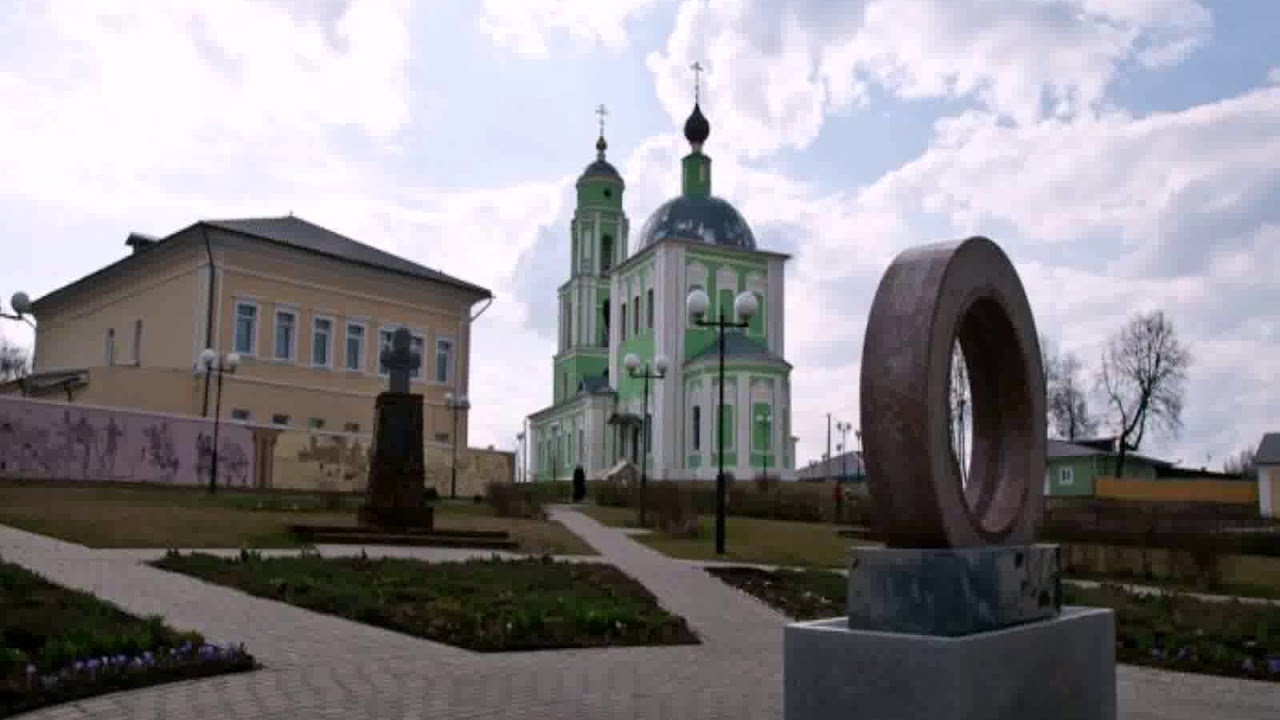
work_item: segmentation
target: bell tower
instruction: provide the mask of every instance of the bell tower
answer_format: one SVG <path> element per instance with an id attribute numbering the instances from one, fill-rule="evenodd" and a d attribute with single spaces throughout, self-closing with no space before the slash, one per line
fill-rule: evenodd
<path id="1" fill-rule="evenodd" d="M 626 257 L 626 240 L 629 228 L 622 204 L 625 184 L 619 172 L 605 159 L 608 145 L 604 135 L 604 124 L 607 111 L 603 105 L 596 108 L 599 124 L 599 135 L 595 145 L 597 158 L 587 166 L 576 183 L 576 206 L 571 224 L 569 280 L 558 289 L 558 352 L 554 359 L 554 402 L 559 403 L 576 395 L 583 382 L 607 384 L 609 321 L 609 277 L 612 269 Z"/>

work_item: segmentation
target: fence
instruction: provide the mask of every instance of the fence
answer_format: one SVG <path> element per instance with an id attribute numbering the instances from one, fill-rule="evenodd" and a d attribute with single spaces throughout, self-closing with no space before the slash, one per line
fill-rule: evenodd
<path id="1" fill-rule="evenodd" d="M 1256 482 L 1245 480 L 1182 479 L 1143 480 L 1139 479 L 1118 479 L 1113 477 L 1101 476 L 1096 479 L 1095 497 L 1107 499 L 1164 502 L 1189 502 L 1258 505 L 1258 487 Z"/>

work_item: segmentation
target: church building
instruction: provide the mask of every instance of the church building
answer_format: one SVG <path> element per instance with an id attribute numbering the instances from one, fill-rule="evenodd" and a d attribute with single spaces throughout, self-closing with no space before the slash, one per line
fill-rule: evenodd
<path id="1" fill-rule="evenodd" d="M 625 460 L 639 466 L 645 453 L 648 477 L 662 480 L 715 479 L 718 463 L 716 433 L 723 433 L 725 473 L 742 480 L 763 475 L 793 479 L 794 442 L 791 436 L 790 365 L 784 358 L 784 254 L 759 249 L 748 223 L 731 204 L 712 194 L 711 160 L 702 150 L 711 130 L 697 102 L 683 129 L 692 150 L 681 160 L 682 193 L 657 208 L 631 243 L 629 221 L 623 210 L 624 179 L 607 158 L 602 126 L 595 158 L 576 182 L 577 202 L 572 224 L 569 277 L 558 289 L 558 347 L 555 355 L 552 405 L 529 416 L 529 469 L 536 480 L 569 479 L 579 465 L 590 479 L 600 479 Z M 724 406 L 719 415 L 719 353 L 716 328 L 700 326 L 687 311 L 688 296 L 700 289 L 710 301 L 704 318 L 736 321 L 735 299 L 744 292 L 754 295 L 757 308 L 744 327 L 724 330 Z M 634 354 L 641 371 L 664 376 L 648 380 L 647 403 L 644 379 L 633 377 L 625 359 Z"/>

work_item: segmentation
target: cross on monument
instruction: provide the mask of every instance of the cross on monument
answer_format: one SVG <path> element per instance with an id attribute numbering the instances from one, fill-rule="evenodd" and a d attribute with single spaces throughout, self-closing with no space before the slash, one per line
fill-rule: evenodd
<path id="1" fill-rule="evenodd" d="M 599 133 L 602 138 L 604 135 L 605 118 L 608 113 L 605 105 L 601 104 L 597 107 L 595 113 L 599 119 Z"/>
<path id="2" fill-rule="evenodd" d="M 391 346 L 381 349 L 380 362 L 388 368 L 389 378 L 389 393 L 409 393 L 409 374 L 420 367 L 422 358 L 411 350 L 411 335 L 407 329 L 400 328 L 393 333 Z"/>
<path id="3" fill-rule="evenodd" d="M 695 105 L 700 101 L 700 76 L 704 69 L 700 61 L 696 61 L 689 67 L 695 72 Z"/>

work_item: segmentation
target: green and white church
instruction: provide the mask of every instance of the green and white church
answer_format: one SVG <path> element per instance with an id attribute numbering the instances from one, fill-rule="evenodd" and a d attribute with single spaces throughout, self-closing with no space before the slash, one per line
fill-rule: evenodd
<path id="1" fill-rule="evenodd" d="M 554 357 L 554 403 L 528 417 L 529 471 L 536 480 L 568 479 L 580 465 L 590 480 L 603 478 L 625 461 L 638 466 L 646 452 L 648 477 L 668 480 L 715 479 L 718 464 L 716 432 L 723 432 L 725 473 L 744 480 L 761 475 L 794 479 L 794 439 L 791 435 L 790 365 L 784 358 L 784 265 L 790 256 L 760 249 L 747 222 L 731 204 L 712 194 L 711 158 L 702 152 L 711 129 L 697 102 L 683 129 L 692 150 L 682 160 L 682 193 L 656 208 L 632 244 L 628 219 L 623 210 L 624 179 L 607 159 L 602 125 L 596 156 L 576 182 L 577 204 L 572 222 L 569 279 L 558 289 L 558 350 Z M 706 318 L 735 320 L 735 299 L 744 292 L 753 294 L 758 306 L 745 328 L 725 329 L 725 381 L 722 423 L 714 423 L 719 401 L 719 354 L 716 329 L 699 326 L 688 314 L 687 299 L 694 290 L 702 290 L 710 300 Z M 633 354 L 652 372 L 665 365 L 665 377 L 650 380 L 646 408 L 644 380 L 631 376 L 625 359 Z"/>

